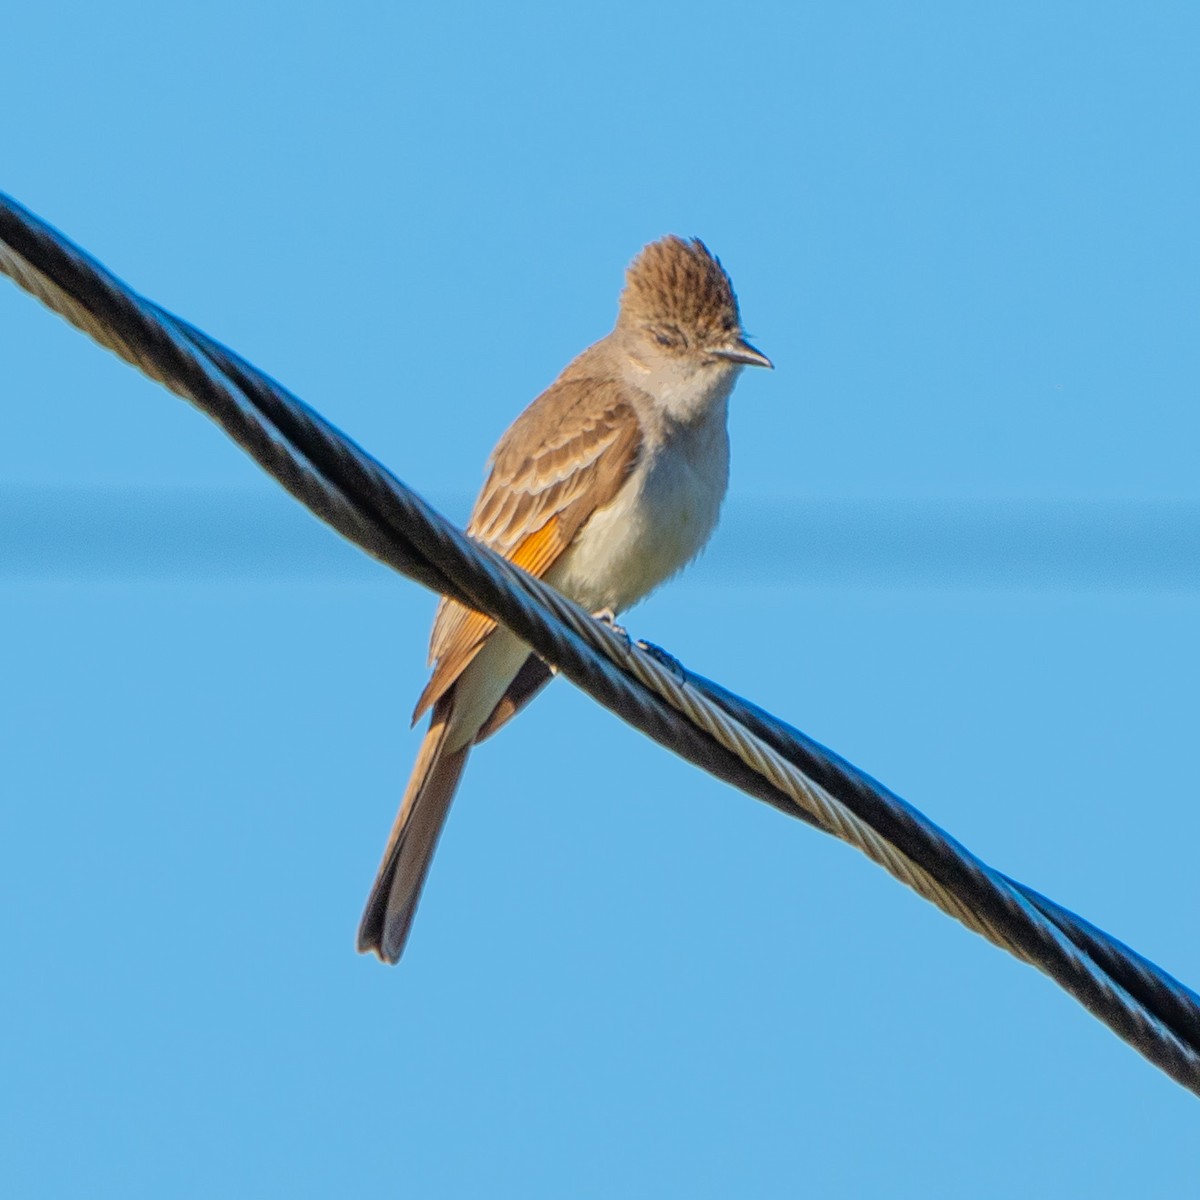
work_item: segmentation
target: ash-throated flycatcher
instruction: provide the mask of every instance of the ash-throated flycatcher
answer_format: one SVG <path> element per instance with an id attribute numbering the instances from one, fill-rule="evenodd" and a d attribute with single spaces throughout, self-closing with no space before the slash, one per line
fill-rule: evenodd
<path id="1" fill-rule="evenodd" d="M 726 272 L 700 241 L 668 236 L 645 247 L 628 269 L 615 329 L 576 358 L 512 424 L 491 455 L 489 476 L 476 503 L 466 531 L 592 612 L 616 615 L 680 570 L 702 550 L 715 526 L 728 481 L 727 405 L 743 365 L 771 366 L 769 359 L 744 340 L 735 293 Z M 360 924 L 358 948 L 395 963 L 404 948 L 433 852 L 471 748 L 509 720 L 550 677 L 550 670 L 519 639 L 489 618 L 443 597 L 435 620 L 429 653 L 434 673 L 417 703 L 414 721 L 432 707 L 430 722 Z"/>

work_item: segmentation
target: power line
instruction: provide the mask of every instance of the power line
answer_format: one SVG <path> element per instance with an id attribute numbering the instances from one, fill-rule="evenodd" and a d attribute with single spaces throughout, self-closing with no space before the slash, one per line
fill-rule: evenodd
<path id="1" fill-rule="evenodd" d="M 77 327 L 209 415 L 288 491 L 349 540 L 401 573 L 501 620 L 584 691 L 663 745 L 749 794 L 850 843 L 955 918 L 1016 956 L 1040 968 L 1144 1056 L 1185 1087 L 1200 1095 L 1200 997 L 1149 961 L 1048 899 L 993 870 L 886 788 L 784 722 L 686 669 L 660 650 L 632 645 L 554 591 L 462 534 L 362 450 L 291 393 L 200 331 L 140 297 L 55 231 L 0 193 L 0 269 Z"/>

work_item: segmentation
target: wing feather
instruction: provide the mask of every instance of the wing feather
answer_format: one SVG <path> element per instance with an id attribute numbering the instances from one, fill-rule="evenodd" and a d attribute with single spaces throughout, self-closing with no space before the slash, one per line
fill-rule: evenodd
<path id="1" fill-rule="evenodd" d="M 613 499 L 638 460 L 642 439 L 641 427 L 635 410 L 616 382 L 567 373 L 525 410 L 502 439 L 492 456 L 490 473 L 473 510 L 466 532 L 534 575 L 543 576 L 557 560 L 592 514 Z M 478 652 L 495 627 L 493 619 L 443 597 L 435 620 L 429 652 L 434 671 L 416 706 L 414 721 L 446 692 Z"/>

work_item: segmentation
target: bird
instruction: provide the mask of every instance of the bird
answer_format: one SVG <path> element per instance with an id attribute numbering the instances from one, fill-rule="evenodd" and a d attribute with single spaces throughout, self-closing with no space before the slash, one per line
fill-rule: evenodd
<path id="1" fill-rule="evenodd" d="M 614 329 L 579 355 L 511 424 L 489 458 L 486 479 L 470 516 L 467 533 L 609 622 L 695 559 L 714 531 L 729 477 L 728 403 L 743 367 L 774 365 L 746 339 L 730 276 L 701 240 L 668 235 L 645 246 L 628 266 Z M 508 722 L 549 680 L 553 671 L 512 633 L 485 615 L 443 596 L 436 614 L 430 642 L 431 676 L 416 705 L 413 723 L 429 712 L 429 722 L 359 925 L 358 950 L 395 964 L 404 950 L 438 840 L 472 748 Z"/>

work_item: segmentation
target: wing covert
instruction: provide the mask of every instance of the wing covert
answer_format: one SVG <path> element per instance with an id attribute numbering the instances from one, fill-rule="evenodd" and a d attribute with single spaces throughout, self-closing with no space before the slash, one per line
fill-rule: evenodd
<path id="1" fill-rule="evenodd" d="M 529 406 L 508 431 L 492 455 L 489 474 L 468 522 L 467 533 L 536 576 L 545 575 L 593 513 L 612 501 L 637 461 L 643 436 L 636 412 L 615 381 L 586 378 L 562 378 Z M 431 637 L 430 658 L 435 670 L 417 704 L 414 721 L 448 689 L 474 657 L 496 624 L 491 618 L 445 598 L 439 606 Z"/>

